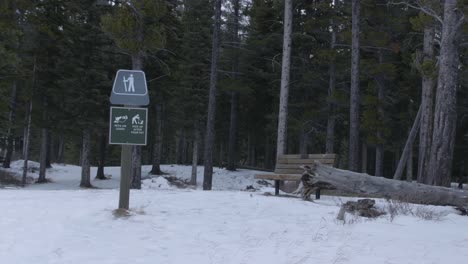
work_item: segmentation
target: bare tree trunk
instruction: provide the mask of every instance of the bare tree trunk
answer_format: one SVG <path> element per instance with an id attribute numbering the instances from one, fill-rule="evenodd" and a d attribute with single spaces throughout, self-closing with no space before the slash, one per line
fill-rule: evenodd
<path id="1" fill-rule="evenodd" d="M 375 165 L 375 176 L 383 176 L 383 167 L 384 151 L 383 144 L 378 144 L 376 145 Z M 379 132 L 378 134 L 380 134 Z"/>
<path id="2" fill-rule="evenodd" d="M 382 129 L 384 117 L 384 110 L 385 88 L 384 79 L 381 73 L 375 79 L 378 88 L 377 97 L 378 101 L 377 110 L 378 114 L 381 124 L 377 129 L 376 137 L 377 137 L 376 151 L 375 170 L 375 176 L 383 176 L 384 149 L 384 137 Z M 383 64 L 383 54 L 381 48 L 378 53 L 379 57 L 379 64 Z"/>
<path id="3" fill-rule="evenodd" d="M 155 140 L 153 148 L 153 152 L 152 169 L 150 173 L 155 175 L 159 175 L 163 174 L 160 168 L 161 161 L 162 139 L 162 108 L 161 103 L 157 103 L 156 106 L 156 114 L 155 135 Z"/>
<path id="4" fill-rule="evenodd" d="M 334 97 L 336 81 L 336 65 L 334 57 L 330 60 L 329 71 L 329 76 L 328 99 L 328 118 L 327 123 L 326 146 L 326 153 L 334 153 L 335 129 L 335 105 L 334 101 L 335 101 Z M 332 27 L 331 35 L 331 39 L 330 46 L 331 50 L 334 50 L 336 42 L 336 31 L 333 20 L 331 20 L 331 29 Z"/>
<path id="5" fill-rule="evenodd" d="M 23 188 L 26 185 L 28 168 L 29 153 L 30 141 L 31 127 L 32 115 L 33 101 L 33 97 L 35 89 L 36 77 L 36 58 L 34 55 L 33 73 L 32 78 L 31 97 L 28 102 L 28 106 L 26 110 L 26 118 L 24 136 L 24 140 L 23 157 L 24 161 L 23 166 L 22 184 Z"/>
<path id="6" fill-rule="evenodd" d="M 409 150 L 408 157 L 407 166 L 406 164 L 407 172 L 406 170 L 407 181 L 412 182 L 413 178 L 413 145 L 411 145 Z"/>
<path id="7" fill-rule="evenodd" d="M 278 121 L 277 144 L 277 151 L 276 158 L 278 159 L 280 155 L 286 154 L 287 138 L 287 129 L 288 107 L 289 88 L 290 78 L 290 63 L 292 39 L 292 24 L 293 20 L 292 13 L 292 0 L 285 0 L 284 13 L 284 23 L 283 42 L 282 65 L 281 79 L 280 100 Z"/>
<path id="8" fill-rule="evenodd" d="M 407 162 L 407 160 L 409 156 L 409 152 L 411 149 L 411 147 L 414 143 L 418 130 L 420 126 L 420 121 L 422 109 L 422 107 L 420 106 L 417 114 L 411 129 L 401 156 L 399 160 L 398 165 L 396 169 L 394 174 L 393 179 L 397 180 L 401 180 L 402 176 L 403 170 Z"/>
<path id="9" fill-rule="evenodd" d="M 81 178 L 80 187 L 85 188 L 91 188 L 92 186 L 90 180 L 90 145 L 91 141 L 90 130 L 91 129 L 87 128 L 83 130 L 82 143 L 82 149 L 81 153 L 82 157 L 81 158 L 82 162 L 81 169 Z"/>
<path id="10" fill-rule="evenodd" d="M 57 157 L 57 163 L 64 163 L 64 150 L 65 146 L 64 137 L 64 132 L 62 129 L 59 136 L 59 141 Z"/>
<path id="11" fill-rule="evenodd" d="M 52 134 L 50 130 L 48 130 L 47 137 L 47 142 L 46 159 L 46 168 L 52 168 L 51 164 L 52 140 Z"/>
<path id="12" fill-rule="evenodd" d="M 365 140 L 362 140 L 361 160 L 362 162 L 361 172 L 363 173 L 367 173 L 367 165 L 368 159 L 367 154 L 368 156 L 367 149 L 367 144 Z"/>
<path id="13" fill-rule="evenodd" d="M 350 104 L 350 122 L 349 145 L 349 169 L 352 171 L 357 171 L 359 166 L 359 131 L 360 123 L 359 119 L 360 91 L 359 83 L 360 65 L 360 43 L 359 39 L 360 29 L 360 0 L 352 0 L 352 36 L 351 81 Z"/>
<path id="14" fill-rule="evenodd" d="M 247 165 L 249 166 L 253 166 L 254 162 L 254 142 L 252 133 L 254 132 L 249 131 L 247 137 Z"/>
<path id="15" fill-rule="evenodd" d="M 229 134 L 228 155 L 228 161 L 226 169 L 232 171 L 236 171 L 237 161 L 237 151 L 236 147 L 237 139 L 237 132 L 238 128 L 237 124 L 238 116 L 238 100 L 239 94 L 237 91 L 233 91 L 231 95 L 231 101 L 230 124 Z M 240 7 L 239 0 L 232 0 L 234 9 L 233 30 L 233 40 L 234 46 L 232 72 L 233 70 L 233 78 L 236 79 L 237 77 L 237 73 L 239 70 L 239 58 L 238 54 L 239 40 L 238 34 L 239 28 L 239 11 Z"/>
<path id="16" fill-rule="evenodd" d="M 28 105 L 26 111 L 26 120 L 25 127 L 24 140 L 23 157 L 24 161 L 23 166 L 22 184 L 23 188 L 26 184 L 28 167 L 29 152 L 30 140 L 31 120 L 32 112 L 33 101 L 31 97 L 28 102 Z"/>
<path id="17" fill-rule="evenodd" d="M 196 121 L 194 125 L 194 132 L 193 130 L 194 136 L 192 157 L 192 167 L 190 184 L 196 186 L 197 184 L 197 172 L 199 153 L 200 135 L 198 127 L 198 122 Z"/>
<path id="18" fill-rule="evenodd" d="M 177 146 L 178 146 L 177 153 L 177 164 L 184 164 L 185 162 L 184 158 L 185 152 L 184 150 L 185 148 L 186 143 L 185 138 L 185 128 L 181 128 L 179 134 L 179 136 Z"/>
<path id="19" fill-rule="evenodd" d="M 97 173 L 95 177 L 97 179 L 103 180 L 108 179 L 105 177 L 104 170 L 106 154 L 107 139 L 106 134 L 104 129 L 103 129 L 100 134 L 99 141 L 99 159 L 98 164 Z"/>
<path id="20" fill-rule="evenodd" d="M 411 203 L 439 205 L 445 205 L 460 206 L 464 207 L 468 206 L 468 192 L 449 188 L 432 186 L 416 183 L 412 183 L 404 181 L 398 181 L 381 177 L 373 177 L 366 174 L 352 172 L 338 169 L 320 164 L 316 164 L 314 172 L 318 175 L 313 178 L 314 184 L 331 186 L 339 190 L 356 193 L 360 195 L 369 195 L 369 196 L 400 200 Z"/>
<path id="21" fill-rule="evenodd" d="M 213 159 L 213 153 L 215 133 L 215 126 L 216 100 L 216 90 L 218 74 L 217 73 L 218 69 L 219 47 L 220 38 L 219 34 L 221 21 L 221 0 L 215 0 L 214 5 L 215 18 L 213 31 L 211 65 L 210 84 L 209 97 L 207 121 L 206 135 L 204 155 L 204 171 L 203 190 L 212 190 Z"/>
<path id="22" fill-rule="evenodd" d="M 444 16 L 440 49 L 438 83 L 436 93 L 434 124 L 433 134 L 431 146 L 431 151 L 427 183 L 443 186 L 450 186 L 452 174 L 452 164 L 455 139 L 457 114 L 456 109 L 456 98 L 458 82 L 459 52 L 459 40 L 464 17 L 463 11 L 459 9 L 457 0 L 446 0 L 444 4 Z"/>
<path id="23" fill-rule="evenodd" d="M 141 155 L 142 149 L 141 151 L 141 146 L 132 146 L 132 167 L 131 165 L 132 170 L 131 179 L 132 179 L 131 184 L 131 188 L 136 189 L 141 189 Z M 143 70 L 143 52 L 139 52 L 136 54 L 132 55 L 132 70 Z M 143 39 L 143 30 L 140 26 L 138 31 L 137 38 L 141 40 Z"/>
<path id="24" fill-rule="evenodd" d="M 40 159 L 40 163 L 39 176 L 37 182 L 38 183 L 43 183 L 47 182 L 46 177 L 46 169 L 47 149 L 48 129 L 46 124 L 47 122 L 47 116 L 48 118 L 47 109 L 48 106 L 47 97 L 43 95 L 42 100 L 43 107 L 42 112 L 42 133 L 41 138 Z"/>
<path id="25" fill-rule="evenodd" d="M 434 115 L 434 80 L 432 76 L 432 72 L 428 73 L 422 71 L 422 89 L 421 108 L 422 106 L 421 124 L 419 138 L 419 149 L 418 164 L 417 181 L 421 183 L 426 183 L 427 175 L 427 168 L 429 164 L 430 149 L 432 138 L 432 134 Z M 423 63 L 435 63 L 434 58 L 434 35 L 435 33 L 434 26 L 427 26 L 424 30 L 424 43 L 423 52 L 424 56 Z"/>
<path id="26" fill-rule="evenodd" d="M 17 82 L 15 79 L 12 84 L 11 90 L 9 110 L 10 110 L 8 118 L 7 144 L 6 153 L 5 158 L 3 164 L 3 168 L 10 168 L 10 165 L 14 148 L 13 149 L 13 145 L 14 129 L 16 116 L 17 96 Z"/>
<path id="27" fill-rule="evenodd" d="M 269 139 L 267 136 L 265 144 L 265 157 L 264 168 L 269 169 L 273 167 L 272 162 L 272 153 L 271 144 Z"/>

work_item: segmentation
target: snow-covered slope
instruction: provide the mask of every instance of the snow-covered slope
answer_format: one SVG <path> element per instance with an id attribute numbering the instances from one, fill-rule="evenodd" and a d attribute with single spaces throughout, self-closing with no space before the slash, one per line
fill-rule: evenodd
<path id="1" fill-rule="evenodd" d="M 227 172 L 216 168 L 214 178 L 214 191 L 175 188 L 161 178 L 145 179 L 143 190 L 131 190 L 131 216 L 127 218 L 115 218 L 112 212 L 118 205 L 118 168 L 106 168 L 106 174 L 112 174 L 111 180 L 93 181 L 94 185 L 107 189 L 94 189 L 82 190 L 78 188 L 80 173 L 79 167 L 53 164 L 54 168 L 47 173 L 54 183 L 28 186 L 24 189 L 0 189 L 0 263 L 25 264 L 60 263 L 73 264 L 184 263 L 197 264 L 218 263 L 222 264 L 259 263 L 271 264 L 318 263 L 351 263 L 355 264 L 372 263 L 465 263 L 468 258 L 468 217 L 459 215 L 450 207 L 407 205 L 416 209 L 420 208 L 433 213 L 437 220 L 425 220 L 417 216 L 397 215 L 392 221 L 388 215 L 373 220 L 347 215 L 346 223 L 336 220 L 340 205 L 349 198 L 322 196 L 321 200 L 309 202 L 298 199 L 263 195 L 264 190 L 255 192 L 241 191 L 250 184 L 258 188 L 253 178 L 254 171 Z M 190 178 L 190 166 L 167 166 L 162 169 L 181 178 Z M 387 202 L 378 199 L 379 208 L 387 207 Z M 144 167 L 144 175 L 150 168 Z M 203 178 L 200 167 L 200 183 Z"/>

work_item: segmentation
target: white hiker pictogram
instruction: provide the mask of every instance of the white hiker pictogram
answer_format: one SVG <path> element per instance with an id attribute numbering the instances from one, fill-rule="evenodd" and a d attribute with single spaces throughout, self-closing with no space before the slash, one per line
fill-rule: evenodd
<path id="1" fill-rule="evenodd" d="M 124 75 L 123 78 L 123 79 L 125 90 L 125 92 L 135 92 L 134 83 L 134 79 L 133 74 L 129 74 L 131 75 L 127 78 L 126 79 Z M 127 87 L 127 83 L 128 81 L 128 85 Z"/>
<path id="2" fill-rule="evenodd" d="M 140 119 L 140 118 L 139 114 L 137 114 L 133 117 L 132 118 L 132 125 L 134 124 L 141 125 L 145 122 L 141 120 Z"/>

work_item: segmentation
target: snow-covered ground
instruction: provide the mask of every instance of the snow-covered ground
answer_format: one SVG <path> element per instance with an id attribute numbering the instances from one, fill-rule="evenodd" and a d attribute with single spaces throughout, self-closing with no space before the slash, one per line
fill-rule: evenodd
<path id="1" fill-rule="evenodd" d="M 118 203 L 119 167 L 106 168 L 105 173 L 113 176 L 110 180 L 91 182 L 100 189 L 79 190 L 80 168 L 76 166 L 54 164 L 47 174 L 53 183 L 31 185 L 23 189 L 13 188 L 0 189 L 0 263 L 42 264 L 57 263 L 64 264 L 175 263 L 205 264 L 244 263 L 288 264 L 303 263 L 396 263 L 466 263 L 468 256 L 468 217 L 459 215 L 450 207 L 408 205 L 419 215 L 398 215 L 393 219 L 388 215 L 372 220 L 350 215 L 346 216 L 346 223 L 336 220 L 340 204 L 351 198 L 324 196 L 316 202 L 308 202 L 293 198 L 265 196 L 264 192 L 274 190 L 257 184 L 253 178 L 255 171 L 228 172 L 222 169 L 216 169 L 213 178 L 214 191 L 203 191 L 199 189 L 176 189 L 161 177 L 144 180 L 143 190 L 132 190 L 130 202 L 132 213 L 129 218 L 115 218 L 112 213 Z M 189 178 L 191 166 L 164 165 L 161 169 L 180 178 Z M 244 191 L 249 184 L 262 189 L 255 192 Z M 21 170 L 21 162 L 14 162 L 12 171 Z M 382 208 L 389 206 L 387 202 L 378 199 L 378 206 Z M 436 220 L 424 220 L 421 216 L 430 214 Z M 148 165 L 143 168 L 143 176 L 151 169 Z M 200 184 L 203 176 L 201 166 L 198 174 Z M 37 171 L 29 176 L 37 177 Z"/>

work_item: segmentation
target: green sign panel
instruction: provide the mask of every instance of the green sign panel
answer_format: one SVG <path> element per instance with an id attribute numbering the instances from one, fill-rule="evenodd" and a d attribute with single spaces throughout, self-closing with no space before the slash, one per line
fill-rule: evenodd
<path id="1" fill-rule="evenodd" d="M 147 133 L 147 108 L 139 108 L 117 107 L 111 107 L 110 112 L 109 144 L 130 145 L 146 145 L 147 139 L 146 135 Z"/>

